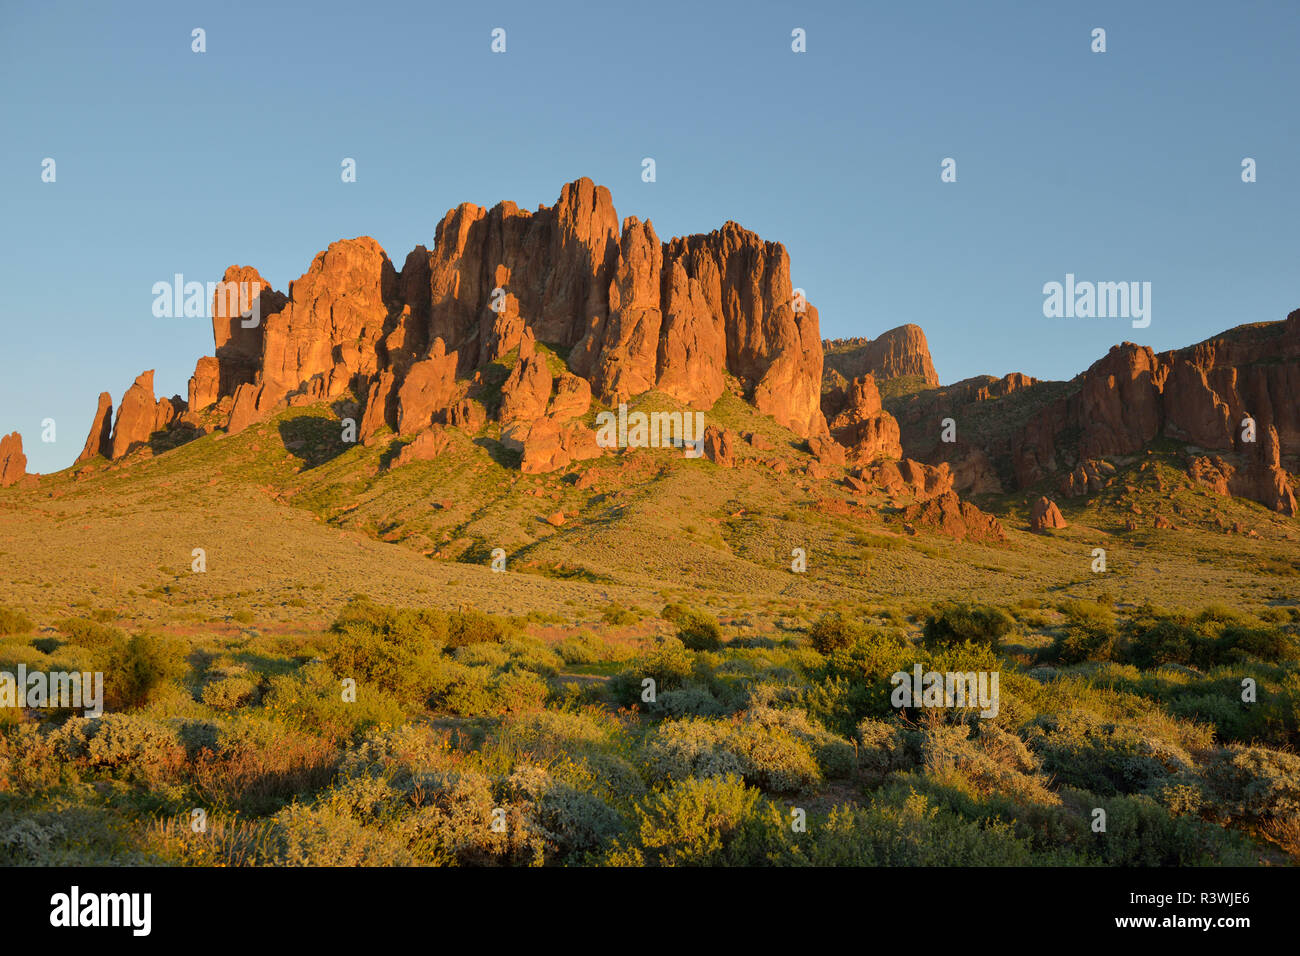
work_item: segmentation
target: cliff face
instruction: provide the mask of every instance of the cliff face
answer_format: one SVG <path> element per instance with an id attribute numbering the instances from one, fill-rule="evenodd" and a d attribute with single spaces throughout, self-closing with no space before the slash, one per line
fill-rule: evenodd
<path id="1" fill-rule="evenodd" d="M 877 381 L 903 377 L 919 378 L 928 386 L 938 386 L 940 382 L 932 362 L 927 340 L 922 328 L 913 324 L 906 324 L 884 332 L 873 340 L 863 339 L 830 340 L 826 342 L 826 366 L 835 370 L 849 380 L 868 374 L 873 375 Z"/>
<path id="2" fill-rule="evenodd" d="M 546 416 L 554 383 L 542 356 L 531 354 L 534 340 L 567 357 L 568 365 L 585 390 L 611 404 L 656 388 L 695 408 L 709 408 L 722 394 L 728 372 L 737 378 L 750 402 L 802 436 L 826 434 L 820 405 L 822 354 L 816 309 L 794 299 L 786 250 L 730 222 L 716 232 L 661 242 L 651 224 L 630 217 L 620 225 L 607 189 L 583 178 L 564 187 L 556 204 L 530 213 L 507 201 L 487 210 L 467 202 L 448 212 L 436 228 L 433 249 L 415 248 L 398 271 L 373 238 L 334 242 L 284 294 L 274 291 L 251 266 L 231 266 L 222 280 L 254 290 L 237 301 L 220 290 L 213 308 L 215 356 L 200 358 L 190 383 L 190 399 L 176 411 L 195 413 L 228 399 L 227 430 L 236 431 L 286 405 L 335 397 L 351 390 L 368 398 L 362 437 L 387 424 L 403 434 L 480 413 L 466 403 L 466 393 L 487 365 L 518 350 L 519 361 L 502 388 L 501 420 L 531 423 Z M 146 408 L 153 405 L 151 382 L 137 381 L 126 398 L 107 453 L 116 458 L 147 437 Z M 568 396 L 576 387 L 560 378 Z M 256 325 L 247 318 L 255 301 Z"/>
<path id="3" fill-rule="evenodd" d="M 1017 482 L 1022 488 L 1053 477 L 1069 487 L 1071 475 L 1086 467 L 1089 460 L 1136 453 L 1158 436 L 1179 440 L 1209 451 L 1238 456 L 1235 490 L 1285 514 L 1296 514 L 1296 501 L 1288 486 L 1284 466 L 1295 468 L 1300 446 L 1300 316 L 1299 309 L 1282 322 L 1244 326 L 1189 348 L 1161 353 L 1129 343 L 1117 346 L 1075 380 L 1076 387 L 1038 412 L 1012 442 L 1011 455 Z"/>
<path id="4" fill-rule="evenodd" d="M 521 454 L 528 471 L 552 470 L 601 452 L 581 418 L 593 399 L 612 405 L 654 389 L 698 410 L 713 407 L 732 377 L 752 405 L 805 439 L 822 466 L 870 468 L 876 462 L 909 458 L 917 468 L 946 466 L 955 490 L 994 493 L 1052 482 L 1065 494 L 1091 494 L 1101 475 L 1100 458 L 1131 455 L 1159 436 L 1184 441 L 1205 453 L 1188 471 L 1224 493 L 1248 495 L 1285 514 L 1297 510 L 1288 472 L 1300 462 L 1300 310 L 1283 322 L 1243 326 L 1190 348 L 1161 353 L 1125 342 L 1069 383 L 1041 383 L 1022 375 L 978 378 L 940 389 L 923 330 L 908 324 L 869 339 L 820 341 L 817 310 L 793 295 L 787 251 L 730 221 L 714 232 L 662 241 L 649 221 L 617 217 L 608 190 L 584 178 L 564 186 L 555 205 L 529 212 L 505 201 L 488 210 L 467 202 L 449 211 L 437 225 L 431 250 L 417 245 L 397 267 L 370 237 L 334 242 L 281 294 L 250 265 L 227 268 L 212 309 L 215 354 L 198 359 L 186 399 L 154 397 L 152 372 L 143 373 L 124 395 L 114 419 L 110 396 L 102 394 L 79 462 L 101 455 L 115 459 L 179 424 L 210 428 L 214 406 L 231 434 L 284 408 L 353 394 L 362 399 L 358 439 L 368 442 L 386 425 L 399 435 L 418 435 L 439 424 L 480 427 L 490 415 L 502 423 L 502 442 Z M 6 446 L 8 481 L 20 473 L 15 435 Z M 914 380 L 921 388 L 877 388 L 899 377 Z"/>

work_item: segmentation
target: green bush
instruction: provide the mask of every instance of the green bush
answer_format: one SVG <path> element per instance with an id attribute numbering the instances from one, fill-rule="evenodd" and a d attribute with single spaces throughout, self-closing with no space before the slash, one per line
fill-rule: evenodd
<path id="1" fill-rule="evenodd" d="M 1241 627 L 1233 625 L 1225 628 L 1220 638 L 1221 643 L 1240 657 L 1252 657 L 1269 662 L 1276 662 L 1296 658 L 1300 653 L 1300 645 L 1295 638 L 1279 628 L 1259 628 Z"/>
<path id="2" fill-rule="evenodd" d="M 654 680 L 656 696 L 663 691 L 678 688 L 692 675 L 696 663 L 695 656 L 674 636 L 661 641 L 658 645 L 634 658 L 611 682 L 611 689 L 621 704 L 630 705 L 642 703 L 643 681 L 648 678 Z"/>
<path id="3" fill-rule="evenodd" d="M 864 808 L 836 807 L 821 826 L 809 826 L 809 834 L 789 854 L 792 860 L 817 866 L 894 867 L 953 867 L 1027 866 L 1039 862 L 1054 862 L 1051 857 L 1033 852 L 1027 840 L 1017 835 L 1010 824 L 997 821 L 979 822 L 967 819 L 945 807 L 932 805 L 925 795 L 897 788 L 877 795 L 871 806 Z"/>
<path id="4" fill-rule="evenodd" d="M 24 633 L 31 631 L 34 625 L 30 618 L 21 610 L 0 605 L 0 636 Z"/>
<path id="5" fill-rule="evenodd" d="M 866 635 L 866 631 L 862 624 L 836 613 L 822 616 L 809 631 L 811 645 L 820 653 L 828 655 L 841 650 L 847 650 Z"/>
<path id="6" fill-rule="evenodd" d="M 1055 654 L 1060 663 L 1068 665 L 1092 661 L 1106 661 L 1113 660 L 1117 635 L 1114 629 L 1098 626 L 1076 625 L 1068 627 L 1066 631 L 1057 637 L 1054 647 Z"/>
<path id="7" fill-rule="evenodd" d="M 477 643 L 501 643 L 514 633 L 514 629 L 505 619 L 473 610 L 462 610 L 450 613 L 447 623 L 447 646 L 455 648 Z"/>
<path id="8" fill-rule="evenodd" d="M 635 866 L 751 866 L 767 862 L 771 844 L 790 828 L 778 810 L 763 800 L 757 791 L 749 788 L 735 775 L 684 780 L 663 792 L 650 795 L 636 805 L 631 837 L 616 841 L 605 862 L 612 865 Z"/>
<path id="9" fill-rule="evenodd" d="M 1149 669 L 1168 664 L 1205 668 L 1212 665 L 1212 655 L 1209 644 L 1194 628 L 1173 619 L 1164 619 L 1141 629 L 1132 641 L 1129 654 L 1130 659 L 1138 668 Z"/>
<path id="10" fill-rule="evenodd" d="M 139 707 L 149 702 L 165 684 L 186 673 L 188 666 L 184 658 L 187 648 L 177 639 L 142 632 L 118 643 L 109 650 L 104 668 L 104 689 L 105 705 L 112 710 L 130 706 Z"/>
<path id="11" fill-rule="evenodd" d="M 119 629 L 94 620 L 83 618 L 68 618 L 58 621 L 56 626 L 60 632 L 64 634 L 69 643 L 82 647 L 94 649 L 109 646 L 126 640 L 126 635 Z"/>
<path id="12" fill-rule="evenodd" d="M 51 739 L 60 758 L 74 763 L 87 772 L 150 781 L 171 775 L 184 765 L 186 753 L 176 729 L 150 718 L 133 714 L 107 713 L 98 718 L 72 717 L 51 734 Z"/>
<path id="13" fill-rule="evenodd" d="M 1012 630 L 1015 621 L 1006 612 L 998 608 L 982 605 L 962 605 L 953 604 L 942 606 L 927 619 L 924 630 L 924 640 L 929 645 L 935 645 L 968 642 L 987 645 L 996 650 L 1002 638 Z"/>
<path id="14" fill-rule="evenodd" d="M 220 710 L 232 710 L 255 703 L 258 696 L 259 684 L 246 676 L 230 676 L 210 682 L 203 687 L 202 696 L 203 703 Z"/>
<path id="15" fill-rule="evenodd" d="M 1241 819 L 1254 823 L 1300 818 L 1300 756 L 1261 747 L 1233 745 L 1215 752 L 1203 773 L 1214 809 L 1220 817 L 1229 821 Z"/>
<path id="16" fill-rule="evenodd" d="M 663 617 L 676 625 L 676 636 L 687 649 L 698 651 L 716 650 L 722 646 L 722 632 L 717 619 L 705 612 L 679 604 L 668 604 L 662 613 Z"/>
<path id="17" fill-rule="evenodd" d="M 1040 759 L 1044 771 L 1055 776 L 1061 783 L 1102 795 L 1144 793 L 1153 793 L 1179 776 L 1189 774 L 1195 766 L 1191 756 L 1177 743 L 1134 724 L 1106 721 L 1086 711 L 1076 710 L 1038 716 L 1031 724 L 1027 743 Z"/>

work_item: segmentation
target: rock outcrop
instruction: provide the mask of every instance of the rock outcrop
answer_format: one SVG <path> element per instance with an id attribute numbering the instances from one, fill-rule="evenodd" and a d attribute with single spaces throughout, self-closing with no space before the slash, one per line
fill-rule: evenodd
<path id="1" fill-rule="evenodd" d="M 904 520 L 910 524 L 927 527 L 959 540 L 970 539 L 982 542 L 1000 542 L 1006 540 L 1005 530 L 996 518 L 982 511 L 971 503 L 961 500 L 955 492 L 947 491 L 925 502 L 914 504 L 904 510 Z"/>
<path id="2" fill-rule="evenodd" d="M 391 464 L 394 468 L 417 461 L 432 461 L 448 447 L 449 441 L 444 428 L 440 425 L 432 425 L 417 434 L 415 438 L 401 448 Z"/>
<path id="3" fill-rule="evenodd" d="M 552 418 L 544 418 L 531 425 L 522 441 L 521 470 L 527 474 L 547 473 L 566 467 L 571 463 L 600 457 L 604 452 L 597 443 L 595 433 L 580 423 L 562 423 Z"/>
<path id="4" fill-rule="evenodd" d="M 149 370 L 140 374 L 125 393 L 117 410 L 111 441 L 111 458 L 118 460 L 138 445 L 148 442 L 155 429 L 158 411 L 153 388 L 154 370 Z"/>
<path id="5" fill-rule="evenodd" d="M 499 416 L 502 422 L 530 421 L 540 418 L 548 407 L 553 380 L 545 356 L 536 352 L 536 343 L 531 330 L 525 330 L 519 339 L 519 359 L 502 386 Z"/>
<path id="6" fill-rule="evenodd" d="M 1068 526 L 1057 505 L 1047 497 L 1039 497 L 1034 503 L 1031 509 L 1030 520 L 1031 531 L 1040 532 L 1050 529 L 1061 529 Z"/>
<path id="7" fill-rule="evenodd" d="M 448 353 L 442 338 L 437 338 L 427 357 L 411 365 L 397 392 L 397 429 L 400 434 L 412 434 L 428 427 L 437 413 L 444 412 L 452 403 L 457 393 L 455 375 L 458 359 L 457 352 Z"/>
<path id="8" fill-rule="evenodd" d="M 860 339 L 829 340 L 825 344 L 826 353 L 825 364 L 849 380 L 869 374 L 880 380 L 908 377 L 918 378 L 929 386 L 939 386 L 939 380 L 932 361 L 925 334 L 918 325 L 906 324 L 883 333 L 874 340 Z"/>
<path id="9" fill-rule="evenodd" d="M 729 373 L 758 408 L 804 437 L 826 433 L 819 403 L 822 358 L 816 310 L 793 293 L 786 250 L 729 222 L 713 233 L 661 242 L 652 224 L 630 217 L 620 226 L 608 190 L 584 178 L 564 186 L 555 205 L 530 212 L 506 201 L 488 210 L 467 202 L 448 212 L 437 226 L 432 250 L 419 246 L 406 257 L 400 273 L 371 237 L 340 240 L 315 257 L 307 272 L 280 294 L 249 265 L 227 268 L 213 302 L 214 355 L 199 360 L 189 384 L 189 417 L 211 407 L 228 410 L 227 431 L 235 433 L 281 408 L 338 397 L 351 390 L 366 402 L 358 437 L 369 441 L 385 424 L 402 434 L 416 434 L 435 422 L 476 424 L 480 417 L 473 383 L 487 366 L 519 348 L 519 360 L 502 386 L 497 418 L 531 424 L 546 416 L 567 420 L 585 414 L 594 396 L 610 404 L 656 389 L 694 408 L 709 408 L 721 396 Z M 131 394 L 114 456 L 145 439 L 141 393 Z M 556 382 L 535 343 L 544 343 L 567 358 L 569 369 Z"/>
<path id="10" fill-rule="evenodd" d="M 734 434 L 731 430 L 712 425 L 708 425 L 705 430 L 703 437 L 703 454 L 712 462 L 723 467 L 734 467 L 736 463 L 735 451 L 736 443 Z"/>
<path id="11" fill-rule="evenodd" d="M 1237 484 L 1247 496 L 1285 514 L 1293 498 L 1285 472 L 1288 462 L 1294 470 L 1300 457 L 1300 333 L 1300 309 L 1281 322 L 1244 326 L 1190 348 L 1157 354 L 1149 348 L 1128 343 L 1120 344 L 1076 379 L 1067 393 L 1040 410 L 1011 443 L 1014 471 L 1020 487 L 1027 487 L 1054 476 L 1072 476 L 1062 481 L 1068 492 L 1093 493 L 1097 484 L 1088 460 L 1134 454 L 1160 435 L 1208 450 L 1245 459 L 1255 478 Z"/>
<path id="12" fill-rule="evenodd" d="M 15 431 L 0 438 L 0 487 L 8 487 L 19 483 L 26 474 L 27 459 L 23 451 L 21 435 Z"/>
<path id="13" fill-rule="evenodd" d="M 821 403 L 831 436 L 847 450 L 846 459 L 851 463 L 864 463 L 880 458 L 900 459 L 903 455 L 898 422 L 883 408 L 874 376 L 869 373 L 855 378 L 842 389 L 833 389 L 822 396 Z"/>
<path id="14" fill-rule="evenodd" d="M 252 266 L 230 266 L 223 275 L 222 283 L 215 292 L 211 311 L 218 376 L 218 395 L 232 395 L 240 384 L 254 382 L 262 365 L 263 337 L 266 317 L 282 310 L 287 297 L 277 291 Z M 196 367 L 195 378 L 201 375 Z"/>
<path id="15" fill-rule="evenodd" d="M 113 407 L 110 393 L 102 392 L 98 399 L 97 410 L 84 446 L 74 464 L 79 464 L 96 456 L 112 458 L 112 429 Z"/>

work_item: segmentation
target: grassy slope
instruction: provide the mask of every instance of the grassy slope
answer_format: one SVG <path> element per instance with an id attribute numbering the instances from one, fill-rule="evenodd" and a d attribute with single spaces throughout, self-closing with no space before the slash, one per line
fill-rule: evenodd
<path id="1" fill-rule="evenodd" d="M 767 436 L 778 450 L 759 453 L 742 441 L 737 453 L 752 466 L 724 469 L 673 450 L 642 450 L 610 456 L 544 477 L 523 475 L 489 428 L 476 437 L 451 429 L 452 447 L 435 460 L 388 470 L 397 440 L 388 435 L 369 447 L 343 445 L 337 416 L 325 405 L 292 409 L 235 437 L 215 433 L 152 458 L 138 455 L 77 477 L 72 470 L 43 478 L 38 489 L 0 491 L 0 573 L 10 602 L 43 619 L 57 618 L 78 604 L 112 608 L 128 621 L 159 623 L 225 620 L 234 607 L 248 607 L 270 622 L 319 621 L 356 591 L 396 604 L 474 605 L 493 611 L 567 613 L 608 603 L 656 604 L 675 595 L 726 610 L 954 596 L 978 599 L 1111 593 L 1121 602 L 1194 607 L 1214 599 L 1252 608 L 1286 598 L 1291 583 L 1285 575 L 1300 527 L 1249 502 L 1218 498 L 1189 486 L 1171 444 L 1119 468 L 1113 487 L 1092 499 L 1060 501 L 1071 527 L 1048 536 L 1027 533 L 1027 494 L 981 502 L 1002 519 L 1011 540 L 1003 546 L 965 543 L 928 533 L 906 535 L 894 502 L 807 477 L 797 438 L 729 393 L 706 416 L 708 421 Z M 507 550 L 511 574 L 493 574 L 486 566 L 493 547 Z M 807 575 L 789 572 L 790 552 L 799 546 L 810 555 Z M 1094 546 L 1107 548 L 1109 572 L 1098 576 L 1089 571 Z M 207 550 L 207 574 L 190 572 L 191 551 Z M 1214 519 L 1258 531 L 1259 538 L 1222 532 Z M 1177 530 L 1154 530 L 1156 514 L 1173 521 Z M 643 407 L 672 407 L 662 396 L 650 395 Z M 556 510 L 567 516 L 558 529 L 544 519 Z M 783 473 L 764 465 L 773 458 L 787 464 Z"/>

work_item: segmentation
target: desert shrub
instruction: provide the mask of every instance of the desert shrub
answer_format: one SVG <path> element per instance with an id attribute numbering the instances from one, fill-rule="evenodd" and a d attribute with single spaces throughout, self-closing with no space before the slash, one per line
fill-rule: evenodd
<path id="1" fill-rule="evenodd" d="M 292 674 L 272 676 L 263 698 L 263 709 L 272 718 L 331 740 L 358 737 L 374 726 L 402 724 L 408 715 L 406 705 L 379 687 L 358 686 L 354 701 L 344 701 L 342 680 L 324 663 L 308 663 Z"/>
<path id="2" fill-rule="evenodd" d="M 1068 665 L 1091 661 L 1105 661 L 1113 659 L 1117 635 L 1115 629 L 1093 625 L 1071 625 L 1057 638 L 1054 647 L 1054 653 L 1060 663 Z"/>
<path id="3" fill-rule="evenodd" d="M 1239 866 L 1254 863 L 1254 856 L 1247 842 L 1238 835 L 1190 817 L 1175 816 L 1147 795 L 1109 797 L 1098 804 L 1106 813 L 1106 830 L 1095 835 L 1095 847 L 1103 863 L 1112 866 Z"/>
<path id="4" fill-rule="evenodd" d="M 83 618 L 69 618 L 58 621 L 56 626 L 71 644 L 92 649 L 109 646 L 126 641 L 126 635 L 119 629 L 94 620 Z"/>
<path id="5" fill-rule="evenodd" d="M 188 668 L 184 655 L 187 649 L 183 643 L 177 639 L 141 632 L 110 647 L 104 667 L 104 687 L 105 705 L 111 709 L 143 706 L 156 695 L 163 685 L 184 675 Z"/>
<path id="6" fill-rule="evenodd" d="M 829 733 L 822 738 L 809 731 L 802 736 L 769 715 L 749 715 L 718 723 L 702 719 L 666 720 L 647 738 L 644 755 L 649 780 L 653 783 L 697 777 L 740 775 L 748 783 L 773 793 L 793 793 L 817 784 L 822 780 L 822 771 L 810 740 L 822 742 L 827 762 L 838 776 L 853 769 L 845 758 L 845 751 L 832 746 Z M 838 741 L 843 747 L 852 748 L 846 742 Z"/>
<path id="7" fill-rule="evenodd" d="M 1001 640 L 1014 626 L 1014 620 L 1004 611 L 998 608 L 978 604 L 968 605 L 949 604 L 941 606 L 927 620 L 924 630 L 924 639 L 929 646 L 968 642 L 987 645 L 996 650 Z"/>
<path id="8" fill-rule="evenodd" d="M 901 789 L 880 793 L 869 808 L 836 807 L 821 826 L 809 827 L 809 839 L 800 843 L 797 859 L 818 866 L 1024 866 L 1043 861 L 1024 838 L 1017 836 L 1011 825 L 996 821 L 981 823 L 969 820 L 946 808 L 932 804 L 925 795 Z"/>
<path id="9" fill-rule="evenodd" d="M 655 702 L 647 707 L 651 713 L 664 715 L 674 718 L 690 716 L 720 716 L 729 710 L 706 686 L 693 682 L 687 682 L 680 687 L 657 694 Z"/>
<path id="10" fill-rule="evenodd" d="M 1163 619 L 1140 629 L 1131 642 L 1129 658 L 1138 668 L 1149 669 L 1168 664 L 1174 664 L 1202 668 L 1212 666 L 1212 655 L 1209 642 L 1192 627 L 1173 619 Z"/>
<path id="11" fill-rule="evenodd" d="M 909 755 L 904 732 L 897 726 L 867 717 L 861 721 L 857 728 L 857 738 L 860 744 L 858 751 L 859 766 L 871 773 L 881 775 L 908 767 L 915 762 Z"/>
<path id="12" fill-rule="evenodd" d="M 266 838 L 266 862 L 277 866 L 402 866 L 411 864 L 414 860 L 402 837 L 377 828 L 369 827 L 334 809 L 312 807 L 294 804 L 276 814 Z"/>
<path id="13" fill-rule="evenodd" d="M 808 747 L 822 773 L 828 778 L 839 778 L 851 775 L 857 765 L 857 753 L 853 743 L 831 733 L 811 720 L 805 711 L 797 709 L 778 708 L 755 706 L 744 713 L 743 720 L 747 724 L 776 728 L 789 734 Z"/>
<path id="14" fill-rule="evenodd" d="M 744 765 L 739 756 L 726 746 L 729 728 L 724 724 L 703 719 L 682 719 L 662 722 L 647 738 L 643 756 L 648 779 L 652 784 L 689 778 L 734 775 L 739 776 L 743 773 Z"/>
<path id="15" fill-rule="evenodd" d="M 408 782 L 414 774 L 449 768 L 450 762 L 450 750 L 447 732 L 436 730 L 424 724 L 404 724 L 394 728 L 373 728 L 342 756 L 340 772 L 348 777 L 366 774 L 380 775 L 399 784 L 404 780 Z"/>
<path id="16" fill-rule="evenodd" d="M 539 640 L 521 635 L 507 639 L 500 647 L 505 651 L 507 656 L 506 665 L 510 669 L 522 669 L 544 676 L 555 676 L 563 665 L 563 659 L 547 645 Z M 490 645 L 471 645 L 475 647 L 485 647 Z"/>
<path id="17" fill-rule="evenodd" d="M 534 766 L 523 766 L 512 773 L 506 783 L 507 794 L 527 808 L 525 812 L 538 836 L 545 841 L 547 861 L 557 858 L 562 860 L 597 849 L 606 844 L 623 829 L 623 821 L 619 814 L 601 799 L 555 779 L 546 771 Z"/>
<path id="18" fill-rule="evenodd" d="M 1107 722 L 1086 711 L 1075 710 L 1041 715 L 1031 723 L 1027 743 L 1042 762 L 1043 769 L 1064 784 L 1103 795 L 1154 792 L 1180 775 L 1189 773 L 1194 765 L 1192 758 L 1179 744 L 1134 724 Z"/>
<path id="19" fill-rule="evenodd" d="M 623 626 L 635 623 L 641 618 L 641 612 L 630 610 L 616 602 L 612 602 L 603 609 L 600 617 L 603 622 L 615 626 Z"/>
<path id="20" fill-rule="evenodd" d="M 189 747 L 192 751 L 188 776 L 195 793 L 210 807 L 259 814 L 274 813 L 296 799 L 304 799 L 328 785 L 334 777 L 340 761 L 338 750 L 330 740 L 310 733 L 260 720 L 246 719 L 220 723 L 211 734 L 196 732 L 197 728 L 182 728 L 182 738 L 190 737 Z"/>
<path id="21" fill-rule="evenodd" d="M 402 646 L 432 645 L 440 647 L 448 642 L 449 616 L 435 609 L 400 609 L 378 604 L 359 594 L 353 597 L 341 610 L 331 628 L 336 633 L 347 633 L 350 628 L 360 627 L 383 634 Z"/>
<path id="22" fill-rule="evenodd" d="M 1215 752 L 1208 763 L 1203 774 L 1214 812 L 1228 821 L 1243 819 L 1253 823 L 1300 818 L 1300 757 L 1293 754 L 1260 747 L 1232 745 Z"/>
<path id="23" fill-rule="evenodd" d="M 487 667 L 471 667 L 458 664 L 445 664 L 437 670 L 434 679 L 434 687 L 429 699 L 430 705 L 436 709 L 467 717 L 479 717 L 535 711 L 543 706 L 549 689 L 545 680 L 532 672 L 524 670 L 497 672 Z"/>
<path id="24" fill-rule="evenodd" d="M 809 744 L 784 727 L 752 721 L 744 721 L 728 736 L 725 744 L 741 758 L 745 780 L 767 791 L 775 793 L 796 793 L 821 783 L 822 776 L 818 762 Z"/>
<path id="25" fill-rule="evenodd" d="M 720 626 L 716 618 L 706 612 L 679 604 L 668 604 L 661 615 L 676 626 L 676 636 L 686 648 L 697 651 L 716 650 L 722 646 L 722 634 Z"/>
<path id="26" fill-rule="evenodd" d="M 632 832 L 626 839 L 616 839 L 605 861 L 612 865 L 637 866 L 742 866 L 766 863 L 772 842 L 789 829 L 779 810 L 764 801 L 756 790 L 746 787 L 737 775 L 726 776 L 683 780 L 664 792 L 651 794 L 635 805 Z"/>
<path id="27" fill-rule="evenodd" d="M 0 636 L 24 633 L 31 631 L 34 625 L 30 618 L 21 610 L 0 605 Z"/>
<path id="28" fill-rule="evenodd" d="M 409 787 L 410 801 L 417 808 L 404 823 L 418 857 L 424 861 L 475 866 L 494 865 L 540 865 L 546 861 L 547 841 L 529 815 L 528 808 L 506 794 L 495 794 L 491 778 L 476 772 L 439 772 L 417 775 Z M 497 808 L 504 811 L 505 828 L 499 831 L 492 826 Z"/>
<path id="29" fill-rule="evenodd" d="M 695 657 L 676 637 L 669 637 L 664 639 L 651 649 L 638 655 L 611 681 L 611 689 L 621 703 L 628 704 L 641 703 L 642 681 L 647 678 L 654 679 L 656 695 L 663 691 L 678 688 L 692 675 L 695 665 Z"/>
<path id="30" fill-rule="evenodd" d="M 0 809 L 0 865 L 40 866 L 44 867 L 136 865 L 149 862 L 133 843 L 127 820 L 116 809 L 64 804 L 49 810 L 35 810 L 21 806 L 10 809 Z"/>
<path id="31" fill-rule="evenodd" d="M 184 765 L 187 754 L 176 729 L 153 719 L 133 714 L 107 713 L 98 718 L 73 717 L 51 733 L 56 755 L 88 773 L 151 782 L 176 774 Z"/>
<path id="32" fill-rule="evenodd" d="M 908 736 L 909 749 L 914 750 L 923 770 L 937 780 L 951 782 L 982 795 L 997 795 L 1020 804 L 1054 804 L 1059 800 L 1046 786 L 1046 780 L 1035 776 L 1039 764 L 1020 738 L 986 721 L 975 724 L 930 723 Z"/>
<path id="33" fill-rule="evenodd" d="M 1295 638 L 1279 628 L 1262 628 L 1240 627 L 1236 625 L 1225 627 L 1219 639 L 1225 648 L 1235 652 L 1235 656 L 1252 657 L 1271 662 L 1294 658 L 1300 653 L 1300 646 Z"/>
<path id="34" fill-rule="evenodd" d="M 527 713 L 541 709 L 545 702 L 549 689 L 545 679 L 529 671 L 513 671 L 498 675 L 491 681 L 490 688 L 494 702 L 494 713 L 505 714 Z"/>
<path id="35" fill-rule="evenodd" d="M 325 661 L 334 673 L 357 681 L 359 685 L 372 685 L 394 695 L 412 709 L 420 707 L 428 696 L 432 671 L 437 665 L 442 647 L 446 641 L 447 625 L 441 613 L 427 610 L 401 611 L 355 599 L 345 606 L 331 628 L 333 639 L 325 655 Z"/>
<path id="36" fill-rule="evenodd" d="M 452 655 L 456 662 L 467 666 L 478 667 L 503 668 L 510 659 L 510 653 L 504 646 L 493 643 L 475 643 L 461 646 L 455 648 Z"/>
<path id="37" fill-rule="evenodd" d="M 12 725 L 0 732 L 0 793 L 27 794 L 52 788 L 59 783 L 62 775 L 61 763 L 57 756 L 55 739 L 41 731 L 34 723 Z"/>
<path id="38" fill-rule="evenodd" d="M 447 624 L 447 646 L 455 648 L 477 643 L 500 643 L 514 633 L 514 628 L 503 618 L 469 609 L 449 613 Z"/>
<path id="39" fill-rule="evenodd" d="M 809 638 L 812 645 L 819 653 L 828 654 L 849 648 L 866 635 L 866 630 L 859 622 L 836 613 L 824 616 L 817 621 L 809 631 Z"/>
<path id="40" fill-rule="evenodd" d="M 202 702 L 219 710 L 232 710 L 249 705 L 255 702 L 258 696 L 259 686 L 255 680 L 241 676 L 231 676 L 210 682 L 204 686 L 202 693 Z"/>
<path id="41" fill-rule="evenodd" d="M 567 665 L 584 665 L 604 662 L 614 659 L 614 650 L 601 636 L 584 631 L 564 638 L 556 646 L 556 651 Z"/>
<path id="42" fill-rule="evenodd" d="M 1101 628 L 1113 628 L 1115 624 L 1115 614 L 1109 603 L 1070 600 L 1061 603 L 1058 607 L 1061 612 L 1071 623 Z"/>

